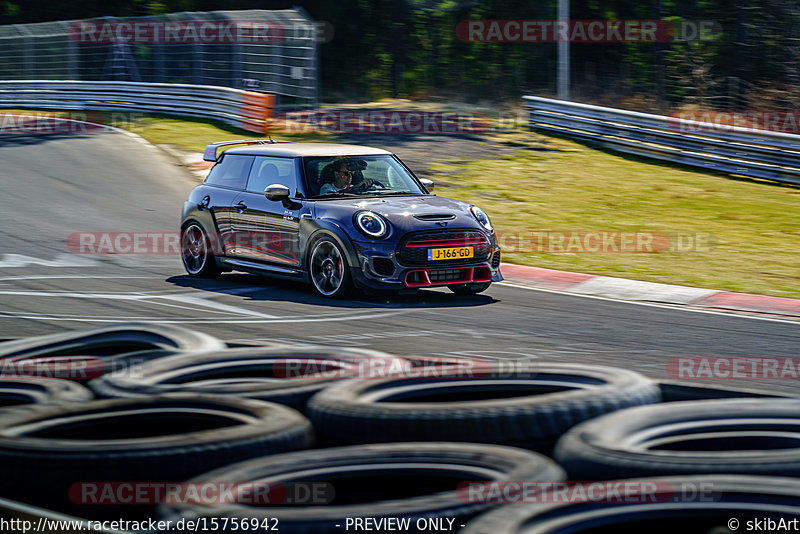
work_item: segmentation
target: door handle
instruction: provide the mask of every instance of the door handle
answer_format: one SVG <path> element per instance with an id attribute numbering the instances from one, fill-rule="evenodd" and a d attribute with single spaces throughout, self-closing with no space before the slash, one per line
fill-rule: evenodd
<path id="1" fill-rule="evenodd" d="M 237 210 L 240 214 L 241 213 L 248 208 L 244 201 L 241 201 L 235 206 Z"/>

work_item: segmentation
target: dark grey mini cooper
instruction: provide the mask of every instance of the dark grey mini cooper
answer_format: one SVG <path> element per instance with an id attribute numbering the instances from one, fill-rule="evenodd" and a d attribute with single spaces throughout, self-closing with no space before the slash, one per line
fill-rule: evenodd
<path id="1" fill-rule="evenodd" d="M 210 144 L 205 150 L 204 159 L 216 162 L 204 182 L 192 191 L 182 211 L 182 259 L 187 272 L 192 276 L 213 277 L 224 271 L 239 270 L 308 282 L 324 297 L 343 297 L 353 286 L 365 290 L 396 290 L 408 292 L 431 286 L 446 286 L 459 295 L 477 294 L 503 278 L 500 273 L 500 252 L 489 217 L 476 205 L 432 195 L 433 182 L 419 179 L 393 154 L 376 148 L 340 144 L 240 141 Z M 220 146 L 245 145 L 228 149 L 216 156 Z"/>

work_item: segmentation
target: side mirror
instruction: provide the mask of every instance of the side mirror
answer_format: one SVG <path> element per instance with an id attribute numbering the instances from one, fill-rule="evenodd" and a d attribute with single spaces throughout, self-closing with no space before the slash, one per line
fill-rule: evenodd
<path id="1" fill-rule="evenodd" d="M 290 199 L 291 192 L 287 186 L 280 184 L 272 184 L 265 189 L 264 194 L 267 199 L 271 201 L 280 201 L 286 209 L 299 209 L 303 205 Z"/>
<path id="2" fill-rule="evenodd" d="M 421 183 L 429 193 L 433 191 L 435 185 L 433 181 L 428 179 L 421 179 L 420 181 Z"/>
<path id="3" fill-rule="evenodd" d="M 284 185 L 278 184 L 272 184 L 265 189 L 264 194 L 267 199 L 271 201 L 283 201 L 289 199 L 291 193 L 290 192 L 289 188 Z"/>

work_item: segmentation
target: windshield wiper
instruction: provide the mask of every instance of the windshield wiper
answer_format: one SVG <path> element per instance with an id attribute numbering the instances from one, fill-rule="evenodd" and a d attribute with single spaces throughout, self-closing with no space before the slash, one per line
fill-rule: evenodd
<path id="1" fill-rule="evenodd" d="M 379 191 L 369 192 L 376 195 L 380 196 L 399 195 L 419 195 L 423 193 L 404 191 L 406 192 L 397 191 L 383 192 Z"/>
<path id="2" fill-rule="evenodd" d="M 335 192 L 323 194 L 316 195 L 310 198 L 317 199 L 333 198 L 348 197 L 356 197 L 361 196 L 351 193 L 347 192 L 343 192 Z"/>

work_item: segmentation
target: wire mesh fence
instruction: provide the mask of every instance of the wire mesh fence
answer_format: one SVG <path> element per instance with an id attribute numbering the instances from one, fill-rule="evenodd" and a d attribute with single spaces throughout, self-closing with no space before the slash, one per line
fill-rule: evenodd
<path id="1" fill-rule="evenodd" d="M 276 94 L 280 107 L 315 106 L 319 99 L 317 26 L 303 9 L 186 12 L 148 17 L 121 18 L 107 17 L 91 19 L 0 26 L 0 80 L 128 81 L 223 86 Z"/>

